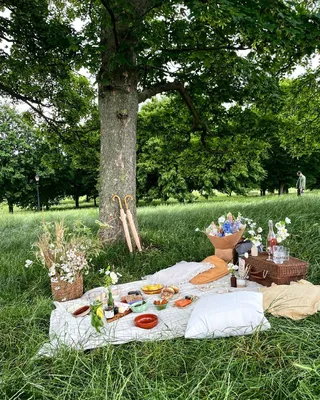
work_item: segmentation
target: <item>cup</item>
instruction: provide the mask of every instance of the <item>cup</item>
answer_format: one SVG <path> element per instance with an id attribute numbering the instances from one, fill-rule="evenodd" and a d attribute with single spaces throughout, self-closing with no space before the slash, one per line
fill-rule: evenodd
<path id="1" fill-rule="evenodd" d="M 242 288 L 246 287 L 246 280 L 244 279 L 239 279 L 238 277 L 237 282 L 237 286 L 238 288 Z"/>
<path id="2" fill-rule="evenodd" d="M 283 264 L 284 260 L 285 260 L 285 256 L 284 247 L 282 246 L 274 246 L 273 249 L 273 262 L 277 264 Z"/>
<path id="3" fill-rule="evenodd" d="M 290 257 L 290 249 L 286 247 L 284 249 L 284 262 L 285 262 L 289 261 Z"/>

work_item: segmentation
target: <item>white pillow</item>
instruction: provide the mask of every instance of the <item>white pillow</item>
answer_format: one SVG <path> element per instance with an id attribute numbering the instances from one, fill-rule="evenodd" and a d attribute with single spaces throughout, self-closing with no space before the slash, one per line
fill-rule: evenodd
<path id="1" fill-rule="evenodd" d="M 245 291 L 241 291 L 220 295 L 210 295 L 203 297 L 197 302 L 188 322 L 185 334 L 185 338 L 211 338 L 246 335 L 252 334 L 257 329 L 262 330 L 266 330 L 270 328 L 268 320 L 264 317 L 263 308 L 263 297 L 262 293 Z"/>
<path id="2" fill-rule="evenodd" d="M 166 268 L 159 271 L 152 275 L 149 275 L 143 278 L 144 279 L 151 283 L 160 283 L 164 285 L 174 284 L 176 285 L 186 283 L 199 274 L 206 271 L 214 266 L 213 264 L 206 262 L 205 263 L 199 262 L 188 262 L 182 261 L 170 267 Z"/>

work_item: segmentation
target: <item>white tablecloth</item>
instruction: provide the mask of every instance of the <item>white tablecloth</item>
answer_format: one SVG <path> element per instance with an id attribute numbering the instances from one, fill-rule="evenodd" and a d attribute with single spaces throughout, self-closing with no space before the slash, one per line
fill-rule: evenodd
<path id="1" fill-rule="evenodd" d="M 71 312 L 83 305 L 90 304 L 90 301 L 100 293 L 103 288 L 97 288 L 86 293 L 80 299 L 64 302 L 54 302 L 56 308 L 51 314 L 49 331 L 50 343 L 45 344 L 39 351 L 39 355 L 51 356 L 63 345 L 81 350 L 91 349 L 109 344 L 120 344 L 132 341 L 165 340 L 179 337 L 183 337 L 187 326 L 188 320 L 195 306 L 195 302 L 185 308 L 178 308 L 173 305 L 175 299 L 188 295 L 205 296 L 208 294 L 219 294 L 231 291 L 247 290 L 252 291 L 257 291 L 262 286 L 255 282 L 247 281 L 247 287 L 242 289 L 238 288 L 230 288 L 230 276 L 225 276 L 219 280 L 208 284 L 195 286 L 190 283 L 181 284 L 179 287 L 180 291 L 176 297 L 170 301 L 166 309 L 158 311 L 153 304 L 154 300 L 159 298 L 159 295 L 153 295 L 145 296 L 148 303 L 148 309 L 144 313 L 152 313 L 157 315 L 159 319 L 158 325 L 151 329 L 142 329 L 135 326 L 134 319 L 139 314 L 131 313 L 113 322 L 105 324 L 100 334 L 91 326 L 91 315 L 78 318 L 73 317 Z M 139 290 L 147 282 L 143 280 L 117 285 L 120 295 L 125 295 L 128 291 L 135 290 Z"/>

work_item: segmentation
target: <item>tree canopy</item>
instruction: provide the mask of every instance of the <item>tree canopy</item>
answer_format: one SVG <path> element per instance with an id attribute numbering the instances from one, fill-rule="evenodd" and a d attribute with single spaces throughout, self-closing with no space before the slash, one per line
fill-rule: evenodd
<path id="1" fill-rule="evenodd" d="M 76 133 L 80 137 L 84 134 L 83 123 L 89 113 L 84 98 L 94 96 L 86 84 L 81 84 L 77 76 L 83 66 L 96 76 L 100 119 L 101 143 L 100 172 L 100 219 L 111 224 L 113 228 L 103 233 L 105 240 L 118 237 L 121 231 L 117 205 L 112 202 L 112 194 L 116 193 L 122 196 L 136 193 L 136 123 L 139 103 L 156 94 L 173 90 L 179 92 L 193 118 L 193 129 L 202 131 L 203 144 L 207 135 L 214 140 L 218 137 L 214 111 L 226 102 L 235 102 L 241 105 L 276 98 L 278 87 L 277 80 L 305 56 L 311 55 L 319 44 L 319 3 L 311 1 L 261 0 L 249 0 L 242 2 L 235 0 L 190 0 L 182 2 L 171 0 L 83 0 L 58 1 L 38 0 L 3 0 L 2 9 L 8 12 L 0 17 L 1 42 L 12 47 L 0 51 L 0 93 L 25 102 L 46 121 L 51 131 L 62 136 L 62 132 Z M 212 112 L 206 115 L 205 100 L 210 103 Z M 80 27 L 75 26 L 75 21 L 81 21 Z M 79 110 L 75 119 L 74 109 Z M 199 97 L 205 101 L 198 104 Z"/>

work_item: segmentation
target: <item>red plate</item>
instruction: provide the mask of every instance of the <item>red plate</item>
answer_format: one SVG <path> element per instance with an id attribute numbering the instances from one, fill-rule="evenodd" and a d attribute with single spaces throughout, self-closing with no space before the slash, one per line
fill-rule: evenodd
<path id="1" fill-rule="evenodd" d="M 146 329 L 150 329 L 154 327 L 158 324 L 158 319 L 157 315 L 153 314 L 144 314 L 137 316 L 134 320 L 135 325 L 140 328 Z"/>

